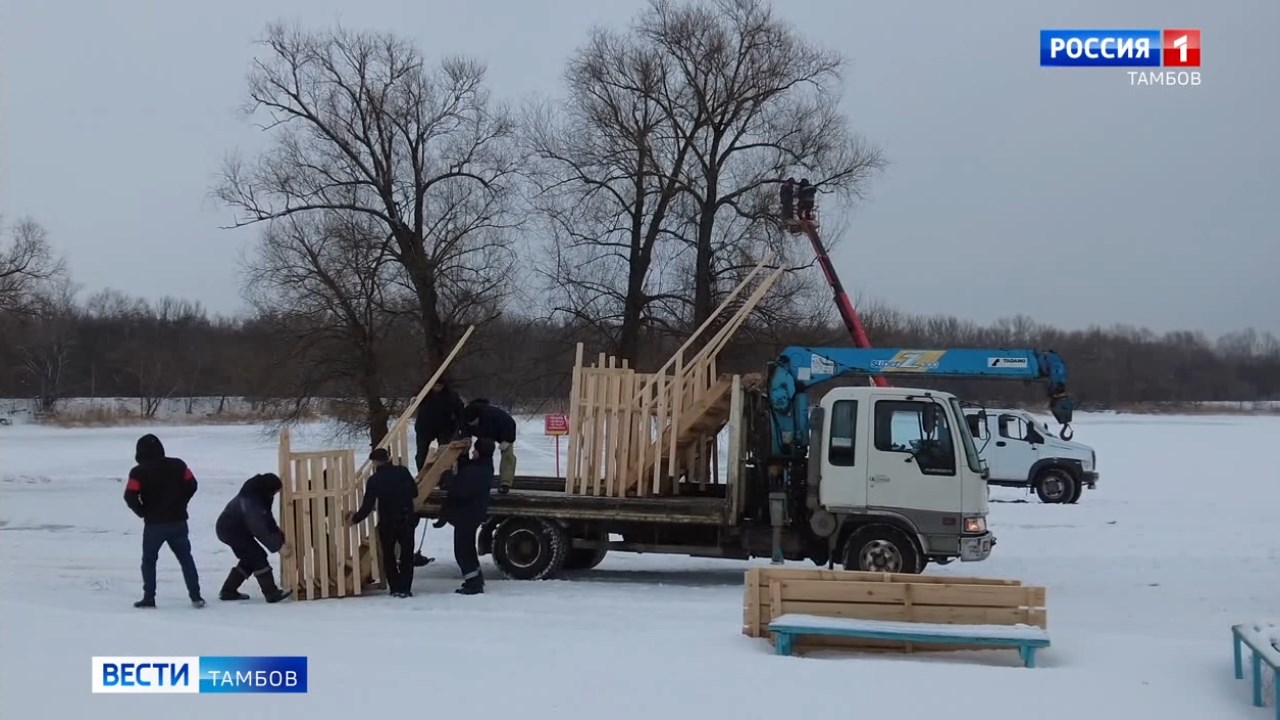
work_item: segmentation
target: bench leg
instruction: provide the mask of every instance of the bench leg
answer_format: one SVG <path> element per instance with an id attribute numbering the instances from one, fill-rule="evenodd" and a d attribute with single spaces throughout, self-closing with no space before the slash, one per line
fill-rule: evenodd
<path id="1" fill-rule="evenodd" d="M 776 655 L 785 656 L 789 656 L 792 652 L 792 635 L 789 633 L 775 633 L 775 651 Z"/>
<path id="2" fill-rule="evenodd" d="M 1036 648 L 1032 646 L 1019 646 L 1019 652 L 1025 668 L 1035 668 L 1035 658 Z"/>
<path id="3" fill-rule="evenodd" d="M 1253 703 L 1255 707 L 1263 707 L 1263 689 L 1261 669 L 1261 656 L 1256 652 L 1252 652 L 1252 669 Z"/>
<path id="4" fill-rule="evenodd" d="M 1243 679 L 1242 654 L 1242 643 L 1239 634 L 1233 631 L 1234 673 L 1235 671 L 1235 679 Z"/>

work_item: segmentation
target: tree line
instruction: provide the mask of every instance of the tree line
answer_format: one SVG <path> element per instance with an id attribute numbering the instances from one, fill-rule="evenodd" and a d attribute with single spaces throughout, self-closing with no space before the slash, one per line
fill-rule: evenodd
<path id="1" fill-rule="evenodd" d="M 468 325 L 479 327 L 450 376 L 469 393 L 515 406 L 565 394 L 576 341 L 645 369 L 660 362 L 766 254 L 788 271 L 725 354 L 732 369 L 759 370 L 779 346 L 795 343 L 843 344 L 822 277 L 778 221 L 778 185 L 786 176 L 805 177 L 817 187 L 827 217 L 838 218 L 859 199 L 887 160 L 839 112 L 843 58 L 806 40 L 763 0 L 654 0 L 626 28 L 593 28 L 567 61 L 558 98 L 502 102 L 488 90 L 483 62 L 454 56 L 431 63 L 411 41 L 394 33 L 268 25 L 247 79 L 245 117 L 266 127 L 267 148 L 256 156 L 231 155 L 211 188 L 241 225 L 260 228 L 242 271 L 246 317 L 213 319 L 196 304 L 170 298 L 150 302 L 109 291 L 81 299 L 36 222 L 20 223 L 0 250 L 0 393 L 36 397 L 49 409 L 69 393 L 139 397 L 143 412 L 166 396 L 247 396 L 282 401 L 281 413 L 295 417 L 321 398 L 351 398 L 339 411 L 378 440 L 403 399 L 439 364 Z M 866 322 L 875 345 L 1031 344 L 1065 353 L 1081 400 L 1107 404 L 1141 400 L 1230 399 L 1275 396 L 1276 340 L 1243 333 L 1215 343 L 1191 332 L 1162 336 L 1128 328 L 1062 333 L 1018 317 L 986 328 L 954 318 L 906 316 L 886 308 L 868 308 Z M 822 229 L 827 242 L 840 236 L 837 220 Z M 1005 388 L 987 392 L 995 398 L 1022 391 Z"/>

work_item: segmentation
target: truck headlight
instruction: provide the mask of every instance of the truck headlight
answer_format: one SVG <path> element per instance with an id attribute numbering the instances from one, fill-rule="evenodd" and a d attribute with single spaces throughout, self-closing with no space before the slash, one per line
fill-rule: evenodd
<path id="1" fill-rule="evenodd" d="M 964 517 L 962 523 L 963 532 L 967 534 L 976 534 L 985 533 L 987 529 L 985 517 L 978 516 L 978 517 Z"/>

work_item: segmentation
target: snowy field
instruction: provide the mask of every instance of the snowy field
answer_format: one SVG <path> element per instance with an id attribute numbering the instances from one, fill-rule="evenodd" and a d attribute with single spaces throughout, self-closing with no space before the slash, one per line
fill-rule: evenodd
<path id="1" fill-rule="evenodd" d="M 196 611 L 187 604 L 177 563 L 162 550 L 158 610 L 137 611 L 141 525 L 121 499 L 139 428 L 56 429 L 27 424 L 0 427 L 0 648 L 0 718 L 186 719 L 289 718 L 320 720 L 400 716 L 499 718 L 715 719 L 976 717 L 997 720 L 1161 717 L 1165 720 L 1268 719 L 1275 710 L 1250 707 L 1248 682 L 1233 680 L 1229 627 L 1247 620 L 1280 619 L 1280 474 L 1274 459 L 1280 428 L 1277 416 L 1080 416 L 1075 439 L 1097 448 L 1102 483 L 1076 506 L 1046 506 L 1016 490 L 994 489 L 991 523 L 1000 543 L 988 562 L 929 568 L 930 573 L 1014 578 L 1048 587 L 1051 648 L 1041 652 L 1037 670 L 1023 669 L 1014 650 L 906 657 L 830 653 L 803 658 L 775 658 L 768 643 L 741 635 L 743 568 L 740 562 L 614 553 L 595 571 L 568 580 L 504 582 L 485 557 L 486 596 L 458 597 L 447 530 L 429 531 L 426 548 L 441 561 L 418 572 L 410 601 L 381 597 L 265 605 L 253 586 L 250 603 L 218 603 L 217 588 L 234 559 L 213 537 L 213 519 L 247 476 L 275 468 L 276 440 L 255 426 L 154 427 L 171 453 L 187 460 L 202 483 L 192 506 L 193 542 L 208 608 Z M 93 655 L 220 655 L 308 655 L 310 691 L 307 695 L 161 696 L 91 695 L 89 671 Z M 518 444 L 521 472 L 552 472 L 551 440 L 530 420 Z M 295 437 L 295 445 L 325 446 L 319 427 Z"/>

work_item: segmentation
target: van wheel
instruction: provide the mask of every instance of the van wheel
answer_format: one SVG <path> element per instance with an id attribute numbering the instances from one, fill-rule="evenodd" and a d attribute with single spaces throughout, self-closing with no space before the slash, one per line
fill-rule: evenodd
<path id="1" fill-rule="evenodd" d="M 1036 493 L 1043 503 L 1058 504 L 1069 502 L 1072 497 L 1077 491 L 1077 484 L 1074 478 L 1067 471 L 1057 468 L 1050 468 L 1041 472 L 1037 478 L 1035 484 Z"/>
<path id="2" fill-rule="evenodd" d="M 505 520 L 495 530 L 493 540 L 493 560 L 501 572 L 509 578 L 520 580 L 538 580 L 552 578 L 564 567 L 567 554 L 568 538 L 560 525 L 541 519 L 516 517 Z"/>
<path id="3" fill-rule="evenodd" d="M 1077 504 L 1081 498 L 1084 488 L 1084 484 L 1079 482 L 1074 482 L 1075 488 L 1073 494 L 1067 502 L 1070 504 Z"/>
<path id="4" fill-rule="evenodd" d="M 843 566 L 845 570 L 918 574 L 923 568 L 919 560 L 920 554 L 913 541 L 900 531 L 891 527 L 880 525 L 870 525 L 855 531 L 845 543 Z"/>

